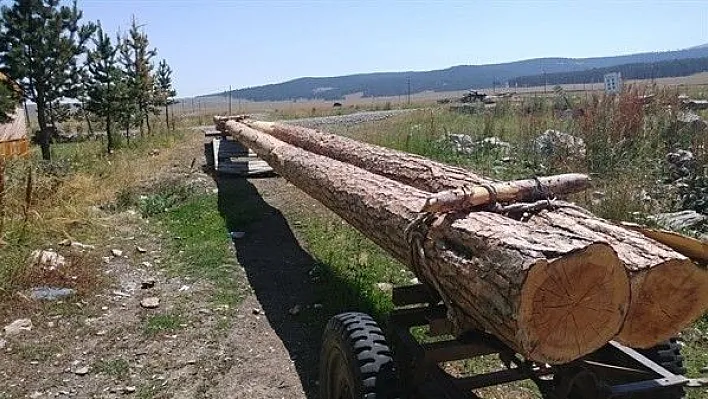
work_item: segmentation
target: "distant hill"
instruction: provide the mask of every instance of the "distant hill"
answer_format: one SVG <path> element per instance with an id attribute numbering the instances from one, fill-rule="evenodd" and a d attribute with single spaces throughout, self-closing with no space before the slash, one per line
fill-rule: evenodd
<path id="1" fill-rule="evenodd" d="M 336 100 L 350 94 L 361 93 L 365 96 L 394 96 L 407 94 L 409 78 L 411 93 L 426 91 L 446 91 L 487 88 L 506 84 L 516 78 L 535 75 L 563 73 L 605 68 L 620 65 L 648 63 L 656 63 L 664 61 L 708 57 L 708 44 L 676 51 L 634 54 L 610 57 L 582 58 L 540 58 L 499 64 L 479 65 L 462 65 L 440 70 L 420 72 L 397 72 L 361 74 L 335 77 L 306 77 L 280 83 L 235 90 L 231 92 L 232 97 L 255 101 L 278 101 L 304 98 L 311 99 Z M 223 96 L 226 92 L 211 94 Z"/>
<path id="2" fill-rule="evenodd" d="M 680 77 L 708 71 L 708 57 L 697 58 L 679 59 L 656 62 L 625 64 L 602 68 L 595 68 L 582 71 L 557 73 L 541 75 L 525 76 L 513 79 L 509 82 L 512 87 L 539 86 L 546 84 L 550 85 L 565 84 L 575 84 L 599 82 L 603 81 L 605 73 L 620 72 L 623 79 L 651 79 L 667 77 Z"/>

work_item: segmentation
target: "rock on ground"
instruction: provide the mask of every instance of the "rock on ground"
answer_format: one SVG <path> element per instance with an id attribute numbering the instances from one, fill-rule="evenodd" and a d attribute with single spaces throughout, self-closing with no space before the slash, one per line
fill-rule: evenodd
<path id="1" fill-rule="evenodd" d="M 19 319 L 4 327 L 5 335 L 8 336 L 15 336 L 25 332 L 31 331 L 33 327 L 32 321 L 29 319 Z"/>
<path id="2" fill-rule="evenodd" d="M 555 130 L 549 129 L 534 139 L 533 144 L 535 151 L 539 154 L 547 157 L 551 156 L 564 155 L 573 156 L 579 158 L 585 157 L 587 149 L 584 140 L 580 138 L 567 133 Z"/>
<path id="3" fill-rule="evenodd" d="M 662 213 L 650 216 L 650 219 L 655 221 L 659 225 L 664 228 L 671 230 L 677 230 L 696 229 L 702 225 L 708 223 L 708 217 L 693 210 L 686 210 L 684 211 L 669 213 Z"/>
<path id="4" fill-rule="evenodd" d="M 66 265 L 66 261 L 64 257 L 56 252 L 51 250 L 37 250 L 31 253 L 31 258 L 33 263 L 47 270 L 56 270 L 65 266 Z"/>
<path id="5" fill-rule="evenodd" d="M 41 300 L 45 300 L 52 301 L 64 298 L 75 294 L 75 290 L 67 288 L 36 287 L 31 289 L 30 296 L 32 299 Z"/>

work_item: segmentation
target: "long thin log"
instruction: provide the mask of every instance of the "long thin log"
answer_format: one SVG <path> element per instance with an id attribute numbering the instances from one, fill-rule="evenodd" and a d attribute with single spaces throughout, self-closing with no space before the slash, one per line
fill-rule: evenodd
<path id="1" fill-rule="evenodd" d="M 591 236 L 593 240 L 602 240 L 609 243 L 618 254 L 630 274 L 632 295 L 626 322 L 617 339 L 629 346 L 643 348 L 652 346 L 673 336 L 703 314 L 708 308 L 708 269 L 698 266 L 688 258 L 666 246 L 639 233 L 621 228 L 605 220 L 579 212 L 572 213 L 544 212 L 545 217 L 534 217 L 526 222 L 535 228 L 543 229 L 558 223 L 564 226 L 568 232 L 576 233 L 582 231 Z M 245 120 L 249 125 L 270 134 L 279 139 L 318 154 L 349 163 L 416 188 L 434 193 L 477 185 L 487 185 L 495 182 L 463 169 L 442 164 L 417 156 L 362 143 L 354 140 L 309 129 L 282 124 Z"/>
<path id="2" fill-rule="evenodd" d="M 540 200 L 552 196 L 557 192 L 561 194 L 577 193 L 585 190 L 591 185 L 589 176 L 581 174 L 563 174 L 554 176 L 498 183 L 491 183 L 480 186 L 474 186 L 439 192 L 429 197 L 421 211 L 426 212 L 445 212 L 469 210 L 471 208 L 491 203 L 496 201 L 503 202 L 517 202 L 522 201 L 526 202 Z"/>
<path id="3" fill-rule="evenodd" d="M 606 243 L 589 241 L 561 230 L 536 231 L 525 224 L 495 213 L 479 212 L 460 218 L 448 213 L 435 216 L 430 220 L 421 219 L 419 211 L 428 197 L 428 193 L 350 165 L 302 150 L 237 122 L 227 121 L 224 128 L 268 163 L 282 176 L 336 213 L 406 265 L 438 291 L 450 310 L 452 319 L 459 331 L 482 327 L 528 358 L 546 363 L 564 363 L 580 357 L 602 346 L 620 330 L 629 297 L 629 283 L 624 269 L 611 248 Z"/>

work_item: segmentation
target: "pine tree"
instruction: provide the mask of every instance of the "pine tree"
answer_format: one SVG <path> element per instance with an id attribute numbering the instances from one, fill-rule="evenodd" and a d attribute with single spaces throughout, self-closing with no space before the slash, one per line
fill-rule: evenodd
<path id="1" fill-rule="evenodd" d="M 147 35 L 137 23 L 136 19 L 133 18 L 129 32 L 123 40 L 121 52 L 121 61 L 127 74 L 129 75 L 129 80 L 135 95 L 135 101 L 142 121 L 146 122 L 148 134 L 152 132 L 149 119 L 149 114 L 154 111 L 154 98 L 155 86 L 152 73 L 154 67 L 151 61 L 156 54 L 156 49 L 149 49 L 149 41 Z"/>
<path id="2" fill-rule="evenodd" d="M 86 106 L 89 111 L 105 120 L 107 140 L 107 149 L 110 154 L 115 149 L 115 141 L 112 129 L 116 112 L 120 110 L 123 99 L 122 87 L 123 72 L 118 66 L 116 58 L 117 49 L 112 43 L 110 38 L 103 30 L 99 23 L 93 42 L 95 48 L 88 52 L 86 63 L 89 75 L 89 86 L 87 92 L 88 98 Z"/>
<path id="3" fill-rule="evenodd" d="M 1 7 L 2 26 L 0 30 L 0 63 L 9 76 L 21 83 L 25 97 L 37 104 L 39 131 L 39 140 L 42 151 L 42 157 L 46 160 L 51 159 L 50 146 L 50 134 L 51 115 L 48 121 L 48 110 L 51 104 L 65 97 L 73 97 L 77 84 L 76 66 L 78 57 L 85 52 L 85 45 L 96 27 L 91 23 L 81 25 L 82 12 L 78 8 L 75 0 L 70 7 L 61 5 L 61 0 L 15 0 L 13 5 Z"/>
<path id="4" fill-rule="evenodd" d="M 167 128 L 169 129 L 169 105 L 173 104 L 174 100 L 172 98 L 176 96 L 176 92 L 173 88 L 171 75 L 173 71 L 164 59 L 159 63 L 155 78 L 159 102 L 159 104 L 164 106 L 165 114 L 165 120 Z M 174 125 L 174 119 L 173 121 L 173 127 Z"/>
<path id="5" fill-rule="evenodd" d="M 21 99 L 19 93 L 15 89 L 10 82 L 3 80 L 0 83 L 0 124 L 8 123 L 13 120 L 13 116 Z"/>

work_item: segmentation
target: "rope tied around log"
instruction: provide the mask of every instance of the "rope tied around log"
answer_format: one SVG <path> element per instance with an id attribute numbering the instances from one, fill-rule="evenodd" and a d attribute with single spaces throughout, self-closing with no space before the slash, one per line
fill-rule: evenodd
<path id="1" fill-rule="evenodd" d="M 551 190 L 550 185 L 544 185 L 541 181 L 538 176 L 533 176 L 532 179 L 536 184 L 533 196 L 533 198 L 540 199 L 552 199 L 556 197 Z"/>
<path id="2" fill-rule="evenodd" d="M 420 214 L 405 228 L 404 233 L 405 240 L 410 244 L 410 251 L 411 265 L 415 275 L 419 278 L 423 275 L 422 272 L 425 268 L 425 260 L 426 258 L 424 246 L 425 241 L 428 237 L 431 225 L 434 220 L 435 216 L 433 213 L 426 212 Z"/>

